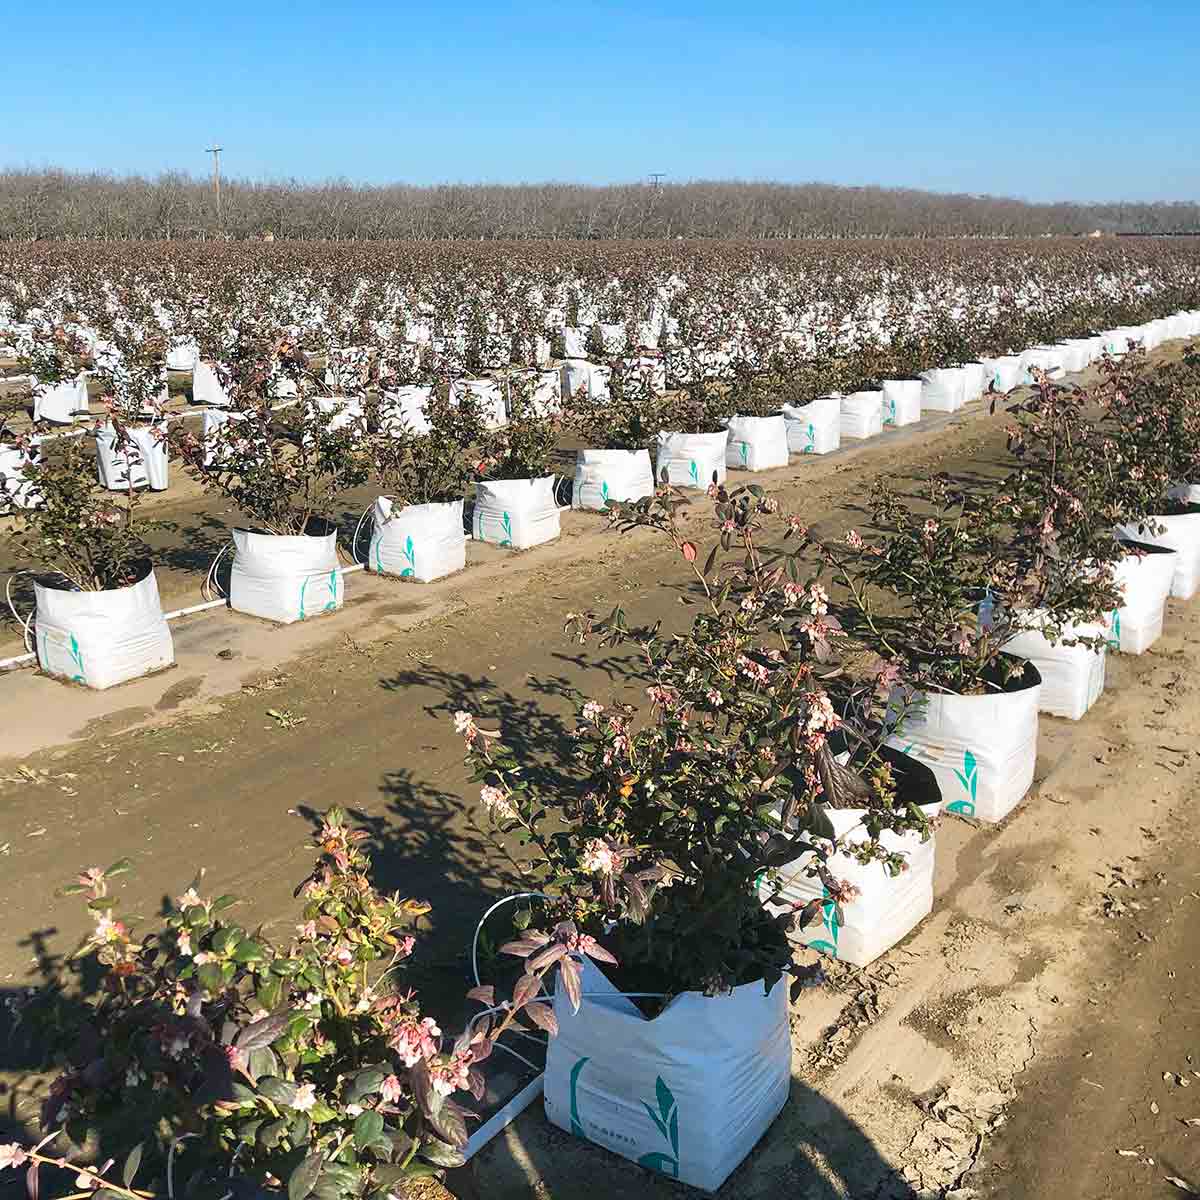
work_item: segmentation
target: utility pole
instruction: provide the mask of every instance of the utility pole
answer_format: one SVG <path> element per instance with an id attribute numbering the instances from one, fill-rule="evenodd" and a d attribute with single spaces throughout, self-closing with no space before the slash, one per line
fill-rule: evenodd
<path id="1" fill-rule="evenodd" d="M 663 172 L 652 172 L 649 176 L 651 182 L 657 191 L 662 191 L 662 181 L 665 175 Z"/>
<path id="2" fill-rule="evenodd" d="M 221 211 L 220 172 L 219 157 L 222 147 L 218 146 L 207 148 L 207 152 L 213 154 L 213 184 L 215 195 L 218 234 L 220 234 L 222 226 Z"/>

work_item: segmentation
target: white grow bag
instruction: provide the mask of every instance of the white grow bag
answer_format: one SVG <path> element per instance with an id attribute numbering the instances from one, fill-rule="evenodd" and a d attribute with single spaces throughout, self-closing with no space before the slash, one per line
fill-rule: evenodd
<path id="1" fill-rule="evenodd" d="M 1073 720 L 1081 719 L 1104 691 L 1106 660 L 1106 644 L 1094 650 L 1085 645 L 1064 645 L 1063 641 L 1080 637 L 1099 637 L 1107 639 L 1107 627 L 1099 623 L 1064 625 L 1062 640 L 1054 645 L 1036 628 L 1026 630 L 1009 641 L 1004 648 L 1007 652 L 1025 658 L 1034 664 L 1042 678 L 1039 702 L 1039 711 Z"/>
<path id="2" fill-rule="evenodd" d="M 922 384 L 921 397 L 921 409 L 942 412 L 954 412 L 963 406 L 966 380 L 962 367 L 934 368 L 920 374 Z"/>
<path id="3" fill-rule="evenodd" d="M 175 372 L 193 372 L 199 362 L 199 350 L 194 342 L 183 342 L 172 346 L 165 357 L 165 365 L 168 371 Z"/>
<path id="4" fill-rule="evenodd" d="M 41 503 L 42 497 L 27 478 L 26 469 L 30 462 L 39 460 L 40 452 L 35 445 L 31 454 L 16 446 L 0 445 L 0 510 L 33 508 Z"/>
<path id="5" fill-rule="evenodd" d="M 1165 604 L 1170 591 L 1175 569 L 1176 553 L 1161 546 L 1141 553 L 1131 552 L 1117 563 L 1114 573 L 1115 582 L 1122 591 L 1124 604 L 1108 616 L 1108 636 L 1110 648 L 1129 654 L 1141 654 L 1157 640 L 1162 632 Z"/>
<path id="6" fill-rule="evenodd" d="M 504 548 L 525 549 L 556 539 L 560 534 L 560 514 L 554 495 L 555 476 L 541 478 L 491 481 L 477 485 L 473 519 L 473 536 L 475 540 L 490 543 Z"/>
<path id="7" fill-rule="evenodd" d="M 211 364 L 201 361 L 196 364 L 193 375 L 192 402 L 212 408 L 228 408 L 230 399 L 222 385 L 216 369 Z"/>
<path id="8" fill-rule="evenodd" d="M 676 486 L 706 489 L 714 482 L 714 474 L 718 484 L 724 482 L 727 476 L 725 455 L 728 431 L 716 433 L 692 434 L 665 432 L 658 433 L 655 466 L 655 479 L 661 481 L 666 469 L 668 482 Z"/>
<path id="9" fill-rule="evenodd" d="M 806 873 L 814 855 L 806 854 L 780 869 L 783 880 L 778 902 L 765 905 L 771 912 L 780 913 L 813 899 L 824 898 L 820 919 L 790 935 L 797 942 L 857 966 L 866 966 L 905 937 L 932 910 L 936 836 L 931 835 L 924 843 L 916 832 L 899 834 L 884 830 L 878 840 L 890 851 L 904 854 L 907 868 L 896 876 L 890 876 L 879 861 L 864 865 L 848 854 L 837 850 L 825 863 L 833 877 L 854 887 L 859 894 L 841 906 L 842 920 L 838 920 L 837 907 L 821 880 Z M 862 822 L 868 811 L 860 808 L 838 809 L 822 806 L 841 845 L 863 843 L 869 836 Z M 931 821 L 943 806 L 939 803 L 920 806 Z M 765 882 L 759 888 L 764 900 L 774 892 Z"/>
<path id="10" fill-rule="evenodd" d="M 1135 522 L 1118 528 L 1118 534 L 1131 540 L 1163 546 L 1176 552 L 1175 565 L 1170 594 L 1179 599 L 1190 599 L 1200 587 L 1200 513 L 1154 516 L 1148 518 L 1154 527 L 1166 527 L 1162 533 L 1151 533 L 1148 529 L 1143 532 Z"/>
<path id="11" fill-rule="evenodd" d="M 788 446 L 790 453 L 805 454 L 824 454 L 836 451 L 840 448 L 841 426 L 840 410 L 842 401 L 840 396 L 820 397 L 804 406 L 783 405 L 782 411 L 788 435 Z"/>
<path id="12" fill-rule="evenodd" d="M 449 400 L 451 404 L 456 404 L 461 396 L 470 396 L 474 397 L 483 415 L 483 420 L 486 428 L 493 429 L 500 428 L 507 424 L 507 412 L 502 388 L 500 382 L 494 379 L 462 379 L 453 381 L 450 387 Z"/>
<path id="13" fill-rule="evenodd" d="M 380 429 L 386 436 L 399 437 L 406 433 L 419 436 L 429 432 L 431 427 L 425 410 L 431 397 L 432 387 L 428 385 L 406 385 L 385 392 L 380 400 L 379 409 Z"/>
<path id="14" fill-rule="evenodd" d="M 763 471 L 788 465 L 789 455 L 787 426 L 782 415 L 768 417 L 746 416 L 735 416 L 730 419 L 725 454 L 727 467 L 751 471 Z"/>
<path id="15" fill-rule="evenodd" d="M 378 497 L 371 509 L 372 528 L 368 564 L 373 571 L 427 583 L 463 570 L 466 564 L 466 537 L 463 521 L 463 500 L 396 507 L 388 496 Z"/>
<path id="16" fill-rule="evenodd" d="M 594 364 L 584 359 L 568 359 L 561 364 L 560 373 L 562 396 L 564 400 L 583 390 L 584 395 L 593 399 L 604 399 L 610 396 L 611 369 L 606 366 Z"/>
<path id="17" fill-rule="evenodd" d="M 169 472 L 165 425 L 129 427 L 128 433 L 131 445 L 124 449 L 118 449 L 115 443 L 115 431 L 111 423 L 104 423 L 95 434 L 98 483 L 108 490 L 123 491 L 131 486 L 135 488 L 146 487 L 158 491 L 167 490 Z"/>
<path id="18" fill-rule="evenodd" d="M 949 693 L 924 693 L 925 704 L 909 708 L 900 733 L 889 738 L 889 744 L 920 760 L 934 771 L 947 811 L 991 822 L 1000 821 L 1022 800 L 1032 783 L 1037 751 L 1040 680 L 1016 691 L 963 696 Z M 1035 667 L 1026 667 L 1026 678 L 1037 679 Z"/>
<path id="19" fill-rule="evenodd" d="M 921 403 L 922 383 L 920 379 L 884 380 L 882 387 L 882 425 L 899 427 L 919 422 L 921 418 Z"/>
<path id="20" fill-rule="evenodd" d="M 340 609 L 344 600 L 343 576 L 338 568 L 335 530 L 320 536 L 298 535 L 275 535 L 234 528 L 232 535 L 235 550 L 230 583 L 230 605 L 232 609 L 278 623 L 292 623 Z"/>
<path id="21" fill-rule="evenodd" d="M 580 450 L 577 455 L 572 495 L 573 509 L 605 510 L 608 501 L 628 501 L 641 499 L 653 495 L 655 484 L 648 450 L 635 451 L 603 449 L 599 450 Z"/>
<path id="22" fill-rule="evenodd" d="M 1053 345 L 1042 345 L 1025 351 L 1023 355 L 1028 382 L 1033 383 L 1033 370 L 1039 370 L 1052 379 L 1058 379 L 1064 372 L 1063 362 L 1066 355 L 1065 347 Z"/>
<path id="23" fill-rule="evenodd" d="M 76 413 L 87 413 L 89 406 L 85 377 L 81 376 L 74 380 L 54 385 L 34 388 L 34 421 L 45 420 L 62 424 L 69 424 L 74 421 Z"/>
<path id="24" fill-rule="evenodd" d="M 973 361 L 962 365 L 963 377 L 963 404 L 970 403 L 980 398 L 988 387 L 989 379 L 987 370 L 983 363 Z"/>
<path id="25" fill-rule="evenodd" d="M 840 434 L 842 439 L 864 439 L 879 435 L 882 431 L 883 392 L 878 391 L 860 391 L 841 398 L 840 419 Z"/>
<path id="26" fill-rule="evenodd" d="M 789 1095 L 791 1050 L 786 978 L 778 980 L 768 995 L 761 980 L 709 998 L 693 991 L 676 996 L 654 1020 L 647 1019 L 628 998 L 622 997 L 603 973 L 585 959 L 582 979 L 583 1001 L 576 1015 L 558 986 L 553 1004 L 560 1032 L 549 1041 L 544 1080 L 545 1113 L 554 1125 L 659 1173 L 709 1192 L 715 1191 L 751 1151 L 783 1107 Z"/>
<path id="27" fill-rule="evenodd" d="M 1004 356 L 985 358 L 981 360 L 986 372 L 986 386 L 998 393 L 1005 394 L 1020 386 L 1026 377 L 1022 355 L 1004 355 Z"/>
<path id="28" fill-rule="evenodd" d="M 169 667 L 175 662 L 171 633 L 163 614 L 155 576 L 152 570 L 140 581 L 132 586 L 102 591 L 65 591 L 35 582 L 36 616 L 36 649 L 39 665 L 46 674 L 74 681 L 90 688 L 103 689 Z"/>

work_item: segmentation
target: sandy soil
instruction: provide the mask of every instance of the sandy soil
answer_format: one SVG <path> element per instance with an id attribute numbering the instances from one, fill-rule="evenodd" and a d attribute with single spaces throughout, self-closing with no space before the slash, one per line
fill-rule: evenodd
<path id="1" fill-rule="evenodd" d="M 1200 604 L 1172 604 L 1164 638 L 1141 659 L 1110 658 L 1107 693 L 1079 725 L 1045 717 L 1034 794 L 999 828 L 948 818 L 939 833 L 936 911 L 904 944 L 863 971 L 833 964 L 829 989 L 805 993 L 793 1009 L 793 1102 L 721 1194 L 730 1197 L 1147 1197 L 1184 1195 L 1167 1175 L 1200 1187 L 1200 1129 L 1180 1122 L 1200 1115 L 1199 1003 L 1200 854 L 1188 807 L 1196 780 Z M 640 693 L 628 660 L 581 652 L 558 633 L 564 611 L 622 603 L 632 614 L 687 620 L 682 572 L 658 541 L 607 534 L 599 517 L 567 517 L 562 542 L 518 556 L 490 555 L 469 573 L 424 589 L 351 576 L 346 612 L 283 631 L 223 612 L 188 623 L 180 669 L 102 697 L 71 690 L 28 673 L 0 682 L 5 727 L 46 727 L 37 754 L 0 766 L 0 989 L 23 987 L 73 946 L 85 923 L 75 904 L 51 893 L 80 867 L 130 854 L 137 866 L 122 891 L 123 911 L 150 914 L 205 864 L 212 887 L 247 897 L 247 920 L 288 923 L 293 885 L 306 874 L 311 815 L 334 801 L 353 807 L 370 830 L 380 883 L 432 900 L 431 937 L 416 969 L 423 989 L 447 1013 L 467 984 L 463 948 L 480 912 L 512 880 L 512 867 L 485 837 L 449 715 L 462 706 L 502 724 L 535 748 L 560 739 L 575 689 L 604 699 Z M 830 459 L 802 461 L 763 480 L 785 504 L 833 532 L 860 520 L 853 507 L 873 478 L 995 462 L 1002 447 L 1001 422 L 976 407 L 945 421 L 887 436 Z M 679 1188 L 549 1128 L 536 1105 L 449 1185 L 485 1198 L 675 1195 Z M 20 1129 L 32 1116 L 18 1056 L 1 1051 L 9 1125 Z M 282 729 L 268 708 L 306 719 Z M 0 730 L 0 757 L 20 746 Z"/>

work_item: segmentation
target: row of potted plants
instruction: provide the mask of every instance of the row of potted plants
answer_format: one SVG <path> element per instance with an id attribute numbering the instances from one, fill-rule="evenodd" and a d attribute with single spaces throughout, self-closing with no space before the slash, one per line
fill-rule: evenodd
<path id="1" fill-rule="evenodd" d="M 255 529 L 236 529 L 228 598 L 236 610 L 284 624 L 338 609 L 345 595 L 333 516 L 341 495 L 374 477 L 384 492 L 370 509 L 371 531 L 365 562 L 373 570 L 427 583 L 465 566 L 464 496 L 475 481 L 472 527 L 475 539 L 521 550 L 558 536 L 560 518 L 549 464 L 564 426 L 598 448 L 579 452 L 572 500 L 576 507 L 604 508 L 610 501 L 639 500 L 654 491 L 648 443 L 656 449 L 654 471 L 678 486 L 697 487 L 723 480 L 728 466 L 756 471 L 786 463 L 797 425 L 808 427 L 801 452 L 822 452 L 814 431 L 821 405 L 837 420 L 844 400 L 829 396 L 797 409 L 770 399 L 777 375 L 729 388 L 703 382 L 666 394 L 642 373 L 615 372 L 604 395 L 582 386 L 559 406 L 544 395 L 535 372 L 507 375 L 499 420 L 492 390 L 444 383 L 332 396 L 312 356 L 266 321 L 223 338 L 220 372 L 227 407 L 205 414 L 200 433 L 179 422 L 170 432 L 156 414 L 162 381 L 161 344 L 117 328 L 100 374 L 110 414 L 99 433 L 111 456 L 122 464 L 120 504 L 88 488 L 82 447 L 71 439 L 44 455 L 27 446 L 19 484 L 41 502 L 26 514 L 23 536 L 31 558 L 52 573 L 34 585 L 41 615 L 36 647 L 43 670 L 101 688 L 171 664 L 173 653 L 146 550 L 137 555 L 140 487 L 172 445 L 197 479 L 255 522 Z M 361 354 L 332 377 L 338 386 L 363 386 L 380 366 Z M 54 342 L 55 369 L 64 370 L 74 348 L 67 336 Z M 65 538 L 83 537 L 89 561 L 80 568 Z M 277 402 L 281 383 L 297 398 L 282 410 Z"/>
<path id="2" fill-rule="evenodd" d="M 97 924 L 83 952 L 113 982 L 76 1010 L 56 990 L 31 1002 L 55 1034 L 63 1068 L 43 1116 L 77 1146 L 99 1135 L 103 1153 L 125 1166 L 77 1168 L 91 1185 L 133 1200 L 139 1171 L 155 1181 L 235 1176 L 298 1200 L 387 1193 L 400 1180 L 462 1162 L 473 1100 L 485 1093 L 487 1062 L 520 1023 L 550 1035 L 543 1087 L 550 1121 L 657 1172 L 710 1191 L 721 1185 L 787 1102 L 790 1076 L 789 1002 L 820 976 L 796 945 L 864 963 L 901 938 L 930 910 L 937 811 L 998 820 L 1029 790 L 1037 736 L 1040 660 L 1013 654 L 1013 640 L 1036 628 L 1050 656 L 1063 643 L 1101 654 L 1115 629 L 1090 630 L 1129 606 L 1167 518 L 1196 518 L 1187 488 L 1200 470 L 1200 355 L 1150 374 L 1137 352 L 1106 363 L 1101 381 L 1086 391 L 1045 378 L 1009 405 L 1011 463 L 991 484 L 936 475 L 908 496 L 879 486 L 870 527 L 830 542 L 756 486 L 711 486 L 711 536 L 693 541 L 686 495 L 662 479 L 653 497 L 608 506 L 618 529 L 651 529 L 667 540 L 692 578 L 697 616 L 681 631 L 635 622 L 624 612 L 567 615 L 571 634 L 584 644 L 636 647 L 645 705 L 581 696 L 571 745 L 530 743 L 528 729 L 493 729 L 484 714 L 455 714 L 481 804 L 525 886 L 493 938 L 516 969 L 471 989 L 480 1014 L 452 1041 L 394 978 L 415 951 L 420 902 L 378 895 L 367 880 L 363 841 L 334 809 L 318 829 L 319 865 L 298 890 L 303 908 L 294 936 L 276 939 L 231 920 L 232 897 L 207 898 L 200 879 L 168 908 L 161 928 L 137 939 L 114 915 L 111 882 L 128 864 L 82 872 L 78 883 Z M 68 1146 L 0 1146 L 0 1166 L 76 1166 Z M 1200 528 L 1192 531 L 1174 555 L 1200 556 Z M 1132 545 L 1119 531 L 1133 527 L 1148 543 Z"/>

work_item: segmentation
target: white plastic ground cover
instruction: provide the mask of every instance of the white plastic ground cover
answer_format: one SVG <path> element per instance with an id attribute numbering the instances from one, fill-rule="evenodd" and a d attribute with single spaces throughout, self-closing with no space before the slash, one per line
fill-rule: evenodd
<path id="1" fill-rule="evenodd" d="M 466 537 L 463 521 L 463 500 L 396 507 L 390 497 L 377 497 L 371 511 L 372 529 L 368 560 L 368 567 L 377 573 L 397 576 L 427 583 L 463 570 L 466 564 Z"/>
<path id="2" fill-rule="evenodd" d="M 1107 639 L 1107 626 L 1101 622 L 1065 625 L 1062 638 L 1053 645 L 1038 628 L 1027 629 L 1006 643 L 1006 651 L 1032 662 L 1043 679 L 1039 699 L 1039 711 L 1072 720 L 1080 720 L 1104 691 L 1107 644 L 1093 650 L 1085 645 L 1067 645 L 1063 643 L 1082 637 Z"/>
<path id="3" fill-rule="evenodd" d="M 560 534 L 560 514 L 554 495 L 555 476 L 541 478 L 491 481 L 477 484 L 473 520 L 473 536 L 475 540 L 490 543 L 504 548 L 525 549 L 556 539 Z"/>
<path id="4" fill-rule="evenodd" d="M 1003 395 L 1022 384 L 1024 376 L 1024 368 L 1021 355 L 1003 355 L 992 357 L 980 359 L 985 371 L 985 387 Z"/>
<path id="5" fill-rule="evenodd" d="M 933 368 L 921 373 L 920 377 L 922 382 L 921 401 L 922 410 L 945 412 L 954 412 L 963 406 L 966 380 L 962 367 Z"/>
<path id="6" fill-rule="evenodd" d="M 338 567 L 335 531 L 320 536 L 298 535 L 276 535 L 235 528 L 232 533 L 234 552 L 230 584 L 230 608 L 274 622 L 287 624 L 341 609 L 344 599 L 344 582 Z"/>
<path id="7" fill-rule="evenodd" d="M 1155 529 L 1162 529 L 1161 533 L 1151 532 L 1149 527 L 1142 529 L 1134 522 L 1118 528 L 1118 535 L 1132 540 L 1166 547 L 1176 552 L 1175 563 L 1170 594 L 1179 599 L 1190 599 L 1200 588 L 1200 513 L 1169 516 L 1153 516 L 1148 519 Z"/>
<path id="8" fill-rule="evenodd" d="M 76 413 L 87 413 L 89 404 L 86 382 L 82 375 L 75 380 L 48 386 L 40 386 L 34 389 L 34 421 L 43 420 L 68 425 L 74 421 Z"/>
<path id="9" fill-rule="evenodd" d="M 833 877 L 857 889 L 854 899 L 842 904 L 840 921 L 837 907 L 820 878 L 807 875 L 813 854 L 807 854 L 779 869 L 784 883 L 776 901 L 765 906 L 776 915 L 817 898 L 825 899 L 820 919 L 793 933 L 792 940 L 857 966 L 866 966 L 905 937 L 932 910 L 935 851 L 935 835 L 922 842 L 919 834 L 882 831 L 879 841 L 890 851 L 904 854 L 907 867 L 898 876 L 890 876 L 879 861 L 864 865 L 842 850 L 831 854 L 826 864 Z M 843 846 L 865 842 L 869 836 L 863 822 L 868 810 L 859 808 L 837 809 L 822 806 L 838 842 Z M 943 806 L 939 803 L 921 806 L 927 817 L 932 820 Z M 764 901 L 774 892 L 764 881 L 759 888 Z"/>
<path id="10" fill-rule="evenodd" d="M 778 415 L 769 417 L 747 416 L 733 416 L 728 423 L 728 438 L 725 451 L 727 467 L 751 471 L 761 471 L 786 466 L 789 460 L 788 433 L 784 417 Z"/>
<path id="11" fill-rule="evenodd" d="M 725 453 L 728 431 L 717 433 L 689 434 L 663 431 L 658 434 L 655 461 L 655 480 L 661 481 L 665 469 L 668 482 L 674 486 L 706 489 L 714 482 L 723 483 L 727 475 Z"/>
<path id="12" fill-rule="evenodd" d="M 161 607 L 155 575 L 152 571 L 132 586 L 102 591 L 65 591 L 35 582 L 35 645 L 39 665 L 45 673 L 96 689 L 103 689 L 169 667 L 175 662 L 172 637 Z"/>
<path id="13" fill-rule="evenodd" d="M 449 398 L 451 404 L 456 404 L 460 396 L 473 396 L 482 411 L 485 427 L 491 429 L 499 428 L 507 424 L 507 412 L 502 388 L 499 380 L 489 379 L 461 379 L 453 381 L 450 387 Z"/>
<path id="14" fill-rule="evenodd" d="M 921 403 L 922 381 L 918 378 L 907 379 L 885 380 L 882 385 L 882 425 L 899 427 L 919 422 L 921 418 Z"/>
<path id="15" fill-rule="evenodd" d="M 765 995 L 762 981 L 746 984 L 726 994 L 709 997 L 691 991 L 674 997 L 663 1012 L 650 1021 L 630 1000 L 620 995 L 604 974 L 585 959 L 582 980 L 584 998 L 576 1015 L 558 986 L 553 1004 L 560 1032 L 549 1041 L 544 1081 L 545 1113 L 554 1125 L 652 1170 L 705 1191 L 714 1192 L 751 1151 L 783 1107 L 789 1094 L 791 1053 L 786 976 Z"/>
<path id="16" fill-rule="evenodd" d="M 218 374 L 213 365 L 199 360 L 193 372 L 192 403 L 215 408 L 225 408 L 229 406 L 230 400 L 222 385 Z"/>
<path id="17" fill-rule="evenodd" d="M 26 469 L 32 460 L 36 461 L 40 453 L 36 445 L 30 453 L 16 446 L 0 445 L 0 511 L 7 509 L 25 509 L 35 507 L 41 502 L 41 495 L 27 477 Z"/>
<path id="18" fill-rule="evenodd" d="M 1032 783 L 1037 752 L 1040 681 L 1015 691 L 967 695 L 931 692 L 923 693 L 924 704 L 910 707 L 900 730 L 888 740 L 890 744 L 929 766 L 936 777 L 947 811 L 994 823 L 1004 818 L 1024 797 Z M 1035 667 L 1025 668 L 1030 679 L 1037 679 Z"/>
<path id="19" fill-rule="evenodd" d="M 841 398 L 840 417 L 840 435 L 842 439 L 864 439 L 876 436 L 882 432 L 882 417 L 883 393 L 879 391 L 860 391 Z"/>
<path id="20" fill-rule="evenodd" d="M 380 431 L 395 438 L 407 433 L 419 436 L 430 431 L 430 423 L 426 414 L 426 406 L 432 394 L 432 385 L 405 385 L 383 393 L 379 407 Z"/>
<path id="21" fill-rule="evenodd" d="M 605 510 L 608 500 L 617 501 L 637 500 L 654 494 L 655 484 L 648 450 L 601 450 L 580 450 L 577 454 L 572 494 L 572 509 Z"/>
<path id="22" fill-rule="evenodd" d="M 123 491 L 131 486 L 135 488 L 146 487 L 158 491 L 167 490 L 169 473 L 165 423 L 149 426 L 128 427 L 128 435 L 131 445 L 123 449 L 117 448 L 115 431 L 111 423 L 105 422 L 95 434 L 97 474 L 100 485 L 109 490 Z"/>
<path id="23" fill-rule="evenodd" d="M 819 398 L 806 405 L 798 406 L 783 405 L 782 409 L 788 436 L 788 452 L 799 454 L 824 454 L 836 451 L 840 448 L 841 428 L 841 396 L 828 396 Z"/>
<path id="24" fill-rule="evenodd" d="M 1114 578 L 1123 595 L 1123 604 L 1108 615 L 1108 636 L 1110 649 L 1129 654 L 1141 654 L 1157 640 L 1162 631 L 1165 605 L 1175 570 L 1175 553 L 1159 546 L 1142 553 L 1130 552 L 1115 567 Z"/>
<path id="25" fill-rule="evenodd" d="M 583 394 L 594 399 L 607 398 L 610 394 L 611 369 L 606 366 L 594 364 L 585 359 L 567 359 L 559 366 L 563 399 L 574 395 L 583 389 Z"/>

